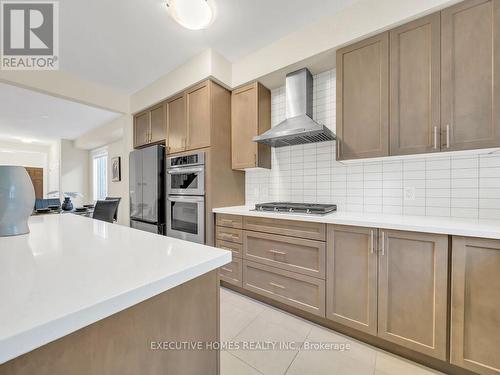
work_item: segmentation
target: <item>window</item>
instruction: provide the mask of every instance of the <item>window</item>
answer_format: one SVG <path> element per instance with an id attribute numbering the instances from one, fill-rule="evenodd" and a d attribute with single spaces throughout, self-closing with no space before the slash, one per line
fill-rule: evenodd
<path id="1" fill-rule="evenodd" d="M 94 201 L 99 200 L 104 200 L 107 195 L 107 167 L 108 155 L 106 151 L 96 152 L 93 156 L 93 197 Z"/>

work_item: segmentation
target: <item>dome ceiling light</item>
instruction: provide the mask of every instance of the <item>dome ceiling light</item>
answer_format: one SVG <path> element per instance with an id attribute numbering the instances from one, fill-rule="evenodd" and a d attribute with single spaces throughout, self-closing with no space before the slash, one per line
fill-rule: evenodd
<path id="1" fill-rule="evenodd" d="M 198 30 L 207 28 L 213 21 L 215 17 L 215 4 L 213 0 L 168 0 L 166 4 L 170 15 L 174 20 L 184 27 L 191 30 Z"/>

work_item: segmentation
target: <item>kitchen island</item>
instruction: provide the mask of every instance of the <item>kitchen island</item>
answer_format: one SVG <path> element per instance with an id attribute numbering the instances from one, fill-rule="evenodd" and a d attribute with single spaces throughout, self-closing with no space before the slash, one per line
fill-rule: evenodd
<path id="1" fill-rule="evenodd" d="M 30 231 L 28 235 L 0 238 L 0 375 L 7 374 L 165 374 L 194 373 L 218 374 L 218 351 L 205 349 L 204 344 L 219 340 L 219 297 L 217 269 L 231 261 L 231 252 L 73 215 L 31 216 L 29 223 Z M 168 342 L 201 342 L 202 347 L 192 350 L 167 347 Z"/>

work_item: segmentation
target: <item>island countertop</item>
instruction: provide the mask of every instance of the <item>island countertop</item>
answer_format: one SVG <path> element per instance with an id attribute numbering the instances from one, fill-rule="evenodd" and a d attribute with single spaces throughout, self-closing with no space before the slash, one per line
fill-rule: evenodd
<path id="1" fill-rule="evenodd" d="M 28 235 L 0 238 L 0 345 L 0 364 L 80 329 L 213 270 L 231 261 L 231 252 L 180 240 L 148 233 L 122 226 L 73 215 L 48 215 L 30 217 L 30 231 Z"/>

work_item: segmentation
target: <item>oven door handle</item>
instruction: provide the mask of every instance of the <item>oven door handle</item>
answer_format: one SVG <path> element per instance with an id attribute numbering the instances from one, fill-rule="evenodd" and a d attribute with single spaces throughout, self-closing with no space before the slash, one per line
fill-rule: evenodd
<path id="1" fill-rule="evenodd" d="M 171 169 L 167 170 L 167 173 L 170 174 L 178 174 L 195 173 L 199 173 L 204 171 L 204 167 L 199 167 L 197 168 L 185 168 Z"/>
<path id="2" fill-rule="evenodd" d="M 168 196 L 167 199 L 168 201 L 175 202 L 179 202 L 196 203 L 203 202 L 205 198 L 202 196 L 197 197 L 195 196 L 183 197 L 185 196 L 179 196 L 171 197 L 173 196 Z"/>

